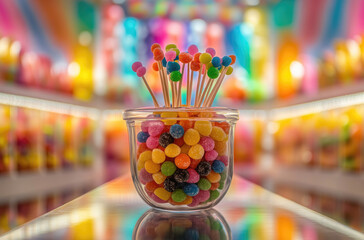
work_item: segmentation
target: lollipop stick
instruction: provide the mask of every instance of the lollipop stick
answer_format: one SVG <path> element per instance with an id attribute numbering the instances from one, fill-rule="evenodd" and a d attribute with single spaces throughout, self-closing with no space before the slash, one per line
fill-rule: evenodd
<path id="1" fill-rule="evenodd" d="M 208 92 L 208 88 L 210 87 L 212 83 L 212 79 L 210 78 L 209 78 L 206 86 L 202 94 L 201 98 L 200 98 L 198 103 L 198 107 L 200 107 L 205 97 L 207 92 Z"/>
<path id="2" fill-rule="evenodd" d="M 204 87 L 205 81 L 206 79 L 207 69 L 205 69 L 205 72 L 202 79 L 201 85 L 199 90 L 198 97 L 197 106 L 199 105 L 201 97 L 202 91 Z"/>
<path id="3" fill-rule="evenodd" d="M 202 106 L 205 107 L 206 107 L 206 105 L 207 99 L 211 91 L 213 85 L 213 81 L 212 79 L 209 83 L 211 84 L 209 85 L 207 90 L 206 95 L 205 101 L 204 101 Z"/>
<path id="4" fill-rule="evenodd" d="M 174 84 L 172 80 L 170 79 L 169 78 L 171 88 L 172 100 L 172 107 L 176 106 L 175 105 L 175 97 Z"/>
<path id="5" fill-rule="evenodd" d="M 216 84 L 214 90 L 213 88 L 213 92 L 210 94 L 210 98 L 208 104 L 207 102 L 207 106 L 210 107 L 212 104 L 216 96 L 219 89 L 220 88 L 226 73 L 227 69 L 226 67 L 222 72 L 218 80 L 219 80 Z"/>
<path id="6" fill-rule="evenodd" d="M 177 97 L 178 95 L 177 102 L 177 106 L 180 107 L 181 105 L 181 92 L 183 77 L 185 65 L 185 62 L 182 67 L 182 73 L 181 73 L 182 75 L 181 80 L 179 82 L 178 88 L 178 92 Z"/>
<path id="7" fill-rule="evenodd" d="M 147 82 L 145 77 L 143 75 L 142 78 L 146 86 L 152 97 L 155 107 L 159 107 L 159 105 L 154 95 L 154 94 L 151 89 Z"/>
<path id="8" fill-rule="evenodd" d="M 165 106 L 167 106 L 168 100 L 167 101 L 166 89 L 165 84 L 164 77 L 162 73 L 162 71 L 160 65 L 161 65 L 158 61 L 158 65 L 159 69 L 158 71 L 162 87 L 163 94 Z"/>
<path id="9" fill-rule="evenodd" d="M 196 103 L 198 99 L 198 95 L 201 79 L 202 66 L 199 71 L 198 80 L 196 87 L 195 98 L 195 102 L 194 106 L 196 107 Z"/>
<path id="10" fill-rule="evenodd" d="M 192 90 L 193 84 L 193 78 L 194 74 L 193 76 L 194 71 L 191 70 L 190 81 L 189 89 L 190 89 L 188 97 L 188 101 L 187 105 L 190 106 L 191 106 L 191 99 L 193 88 Z"/>
<path id="11" fill-rule="evenodd" d="M 188 101 L 190 89 L 190 63 L 188 63 L 187 68 L 187 79 L 186 94 L 186 106 L 189 106 Z"/>

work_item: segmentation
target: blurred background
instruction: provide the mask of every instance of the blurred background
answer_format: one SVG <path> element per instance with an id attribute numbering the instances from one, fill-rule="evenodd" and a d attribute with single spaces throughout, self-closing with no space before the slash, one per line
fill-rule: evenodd
<path id="1" fill-rule="evenodd" d="M 0 2 L 0 234 L 47 212 L 77 197 L 95 187 L 129 171 L 127 132 L 119 110 L 132 107 L 152 106 L 152 100 L 143 84 L 131 69 L 132 62 L 140 60 L 150 69 L 153 62 L 150 46 L 154 41 L 164 45 L 175 42 L 183 52 L 191 44 L 196 44 L 202 52 L 208 47 L 215 48 L 218 55 L 235 54 L 237 58 L 233 74 L 224 82 L 214 105 L 233 107 L 240 109 L 240 119 L 237 125 L 235 144 L 235 173 L 244 177 L 285 197 L 346 224 L 360 231 L 364 231 L 364 193 L 362 189 L 364 182 L 363 162 L 364 158 L 364 81 L 364 1 L 318 0 L 201 0 L 197 1 L 83 0 L 15 0 Z M 148 69 L 147 78 L 158 99 L 162 100 L 162 90 L 156 73 Z"/>

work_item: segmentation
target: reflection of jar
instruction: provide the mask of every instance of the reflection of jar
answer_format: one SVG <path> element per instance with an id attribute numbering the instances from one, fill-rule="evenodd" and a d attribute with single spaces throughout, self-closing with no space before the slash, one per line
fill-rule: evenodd
<path id="1" fill-rule="evenodd" d="M 170 240 L 177 239 L 232 239 L 229 227 L 224 218 L 220 213 L 213 209 L 193 212 L 169 212 L 150 209 L 142 215 L 134 227 L 132 239 L 137 240 L 159 239 L 161 240 L 166 239 Z"/>
<path id="2" fill-rule="evenodd" d="M 166 109 L 142 108 L 125 111 L 124 116 L 128 126 L 131 161 L 131 170 L 133 181 L 138 193 L 144 201 L 153 207 L 172 210 L 192 210 L 209 208 L 220 202 L 230 186 L 233 172 L 233 150 L 235 122 L 239 119 L 237 110 L 225 108 L 186 108 Z"/>

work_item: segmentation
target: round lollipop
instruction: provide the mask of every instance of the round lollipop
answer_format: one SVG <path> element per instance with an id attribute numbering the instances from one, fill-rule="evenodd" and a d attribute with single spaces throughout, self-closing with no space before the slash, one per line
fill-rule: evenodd
<path id="1" fill-rule="evenodd" d="M 135 72 L 137 72 L 138 68 L 142 67 L 142 63 L 138 61 L 136 63 L 135 61 L 132 65 L 132 70 Z"/>
<path id="2" fill-rule="evenodd" d="M 209 53 L 213 58 L 216 54 L 216 52 L 214 48 L 207 48 L 206 51 L 206 53 Z"/>
<path id="3" fill-rule="evenodd" d="M 177 55 L 175 51 L 171 50 L 169 50 L 169 51 L 165 53 L 165 57 L 166 61 L 174 61 L 174 59 L 175 59 Z"/>
<path id="4" fill-rule="evenodd" d="M 188 51 L 191 55 L 195 55 L 198 51 L 198 47 L 195 45 L 193 44 L 188 47 Z"/>

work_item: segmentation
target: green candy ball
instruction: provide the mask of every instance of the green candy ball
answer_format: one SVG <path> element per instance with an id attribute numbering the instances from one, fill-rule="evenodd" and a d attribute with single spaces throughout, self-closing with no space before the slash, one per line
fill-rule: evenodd
<path id="1" fill-rule="evenodd" d="M 219 70 L 217 68 L 213 67 L 212 67 L 208 69 L 207 73 L 208 77 L 212 79 L 216 79 L 219 75 Z"/>
<path id="2" fill-rule="evenodd" d="M 182 202 L 186 199 L 187 195 L 184 193 L 182 189 L 178 189 L 174 191 L 171 196 L 173 201 L 178 202 Z"/>
<path id="3" fill-rule="evenodd" d="M 170 75 L 170 79 L 175 82 L 177 82 L 181 80 L 182 78 L 182 74 L 178 71 L 173 71 Z"/>
<path id="4" fill-rule="evenodd" d="M 166 44 L 165 50 L 167 51 L 174 48 L 176 48 L 178 47 L 174 44 L 168 44 L 167 46 Z"/>
<path id="5" fill-rule="evenodd" d="M 161 171 L 163 175 L 168 176 L 172 176 L 176 170 L 176 167 L 174 163 L 169 161 L 165 161 L 162 165 L 161 167 Z"/>
<path id="6" fill-rule="evenodd" d="M 215 190 L 211 190 L 213 191 L 210 191 L 210 197 L 208 201 L 212 201 L 218 198 L 220 194 L 219 191 Z"/>
<path id="7" fill-rule="evenodd" d="M 211 188 L 211 183 L 205 178 L 201 178 L 198 182 L 198 184 L 197 184 L 200 189 L 203 190 L 207 190 Z"/>

